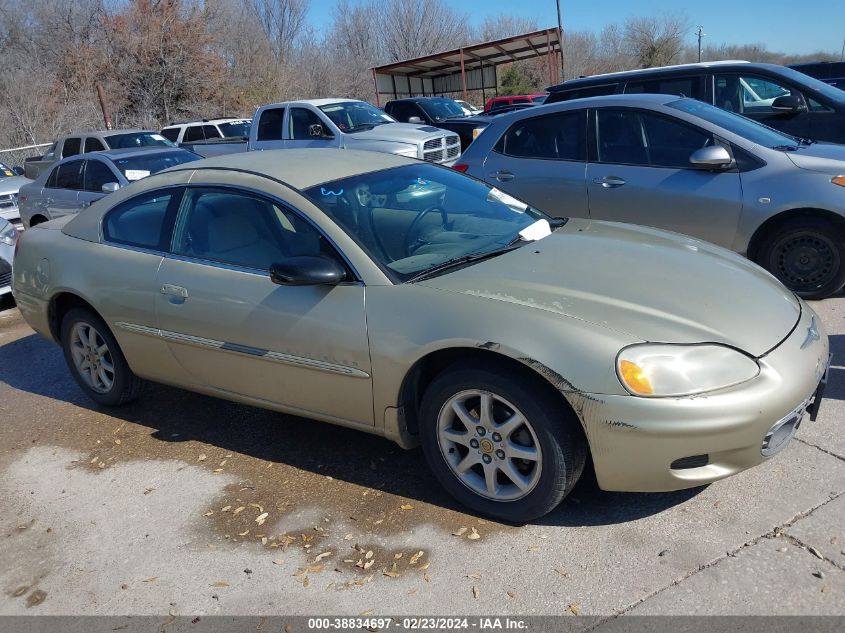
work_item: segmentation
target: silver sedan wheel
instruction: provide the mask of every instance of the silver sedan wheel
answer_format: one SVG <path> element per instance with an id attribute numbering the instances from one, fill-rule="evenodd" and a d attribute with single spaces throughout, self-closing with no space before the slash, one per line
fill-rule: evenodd
<path id="1" fill-rule="evenodd" d="M 107 344 L 101 335 L 94 327 L 87 323 L 79 322 L 72 329 L 70 339 L 70 348 L 75 367 L 77 371 L 87 385 L 93 390 L 99 393 L 108 393 L 114 384 L 115 372 L 113 360 Z"/>
<path id="2" fill-rule="evenodd" d="M 542 455 L 538 439 L 530 423 L 518 409 L 502 397 L 490 392 L 478 390 L 467 390 L 454 395 L 442 407 L 438 417 L 438 442 L 442 455 L 459 481 L 480 496 L 496 501 L 515 501 L 528 495 L 538 483 L 541 471 Z"/>

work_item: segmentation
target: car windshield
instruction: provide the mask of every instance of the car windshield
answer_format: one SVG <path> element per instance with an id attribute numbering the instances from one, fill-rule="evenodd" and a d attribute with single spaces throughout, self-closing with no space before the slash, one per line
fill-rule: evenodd
<path id="1" fill-rule="evenodd" d="M 419 102 L 419 104 L 429 117 L 435 121 L 443 121 L 450 118 L 461 117 L 465 116 L 463 109 L 457 102 L 449 99 L 434 99 L 426 101 Z"/>
<path id="2" fill-rule="evenodd" d="M 370 129 L 379 125 L 396 122 L 395 120 L 384 112 L 368 103 L 355 101 L 349 101 L 320 106 L 319 109 L 328 116 L 331 121 L 343 132 L 352 133 Z"/>
<path id="3" fill-rule="evenodd" d="M 539 211 L 486 184 L 449 169 L 421 163 L 359 175 L 312 187 L 304 193 L 340 226 L 397 282 L 409 281 L 428 273 L 434 274 L 452 263 L 460 265 L 462 258 L 473 259 L 492 255 L 520 246 L 520 232 L 547 217 Z"/>
<path id="4" fill-rule="evenodd" d="M 251 120 L 243 120 L 239 121 L 232 121 L 218 124 L 218 127 L 225 138 L 236 137 L 242 137 L 246 138 L 249 136 Z"/>
<path id="5" fill-rule="evenodd" d="M 531 99 L 532 102 L 541 104 L 544 103 L 548 96 L 549 95 L 541 95 L 537 96 L 533 96 Z"/>
<path id="6" fill-rule="evenodd" d="M 149 132 L 132 132 L 130 133 L 113 134 L 105 137 L 110 149 L 126 149 L 140 147 L 167 146 L 174 146 L 173 143 L 157 133 Z"/>
<path id="7" fill-rule="evenodd" d="M 0 179 L 4 178 L 9 177 L 15 176 L 15 174 L 9 166 L 4 163 L 0 162 Z"/>
<path id="8" fill-rule="evenodd" d="M 666 104 L 670 107 L 699 117 L 713 124 L 728 130 L 758 145 L 772 149 L 796 149 L 800 142 L 795 138 L 784 134 L 755 121 L 742 116 L 716 107 L 697 100 L 685 98 Z"/>
<path id="9" fill-rule="evenodd" d="M 785 66 L 778 71 L 787 79 L 816 91 L 824 97 L 838 104 L 845 104 L 845 91 L 824 82 L 820 80 Z"/>
<path id="10" fill-rule="evenodd" d="M 111 160 L 129 181 L 137 180 L 171 167 L 181 164 L 198 160 L 203 157 L 185 150 L 176 149 L 172 151 L 152 152 L 124 158 L 116 157 Z"/>

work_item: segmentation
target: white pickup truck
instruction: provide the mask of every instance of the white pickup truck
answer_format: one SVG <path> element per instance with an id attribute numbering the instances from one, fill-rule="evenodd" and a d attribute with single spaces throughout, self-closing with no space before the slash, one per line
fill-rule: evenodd
<path id="1" fill-rule="evenodd" d="M 209 142 L 183 143 L 182 147 L 206 157 L 241 151 L 253 151 L 271 149 L 331 147 L 377 151 L 401 155 L 451 166 L 460 155 L 460 140 L 457 134 L 426 125 L 399 123 L 382 111 L 366 102 L 347 99 L 314 99 L 271 104 L 258 108 L 252 122 L 247 142 Z"/>

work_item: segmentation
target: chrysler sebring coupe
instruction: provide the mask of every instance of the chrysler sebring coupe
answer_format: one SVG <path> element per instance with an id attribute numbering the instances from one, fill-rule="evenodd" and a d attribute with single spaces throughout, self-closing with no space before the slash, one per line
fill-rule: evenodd
<path id="1" fill-rule="evenodd" d="M 124 187 L 77 215 L 42 224 L 22 234 L 14 265 L 13 290 L 23 317 L 38 332 L 60 344 L 74 379 L 95 402 L 112 407 L 137 398 L 144 379 L 375 433 L 410 449 L 420 443 L 434 475 L 453 496 L 476 512 L 513 521 L 531 520 L 550 511 L 573 489 L 589 454 L 602 490 L 667 491 L 710 483 L 762 462 L 785 447 L 806 415 L 815 417 L 829 364 L 827 337 L 814 311 L 764 270 L 728 250 L 660 230 L 581 219 L 553 219 L 496 188 L 446 168 L 393 155 L 348 150 L 312 149 L 237 154 L 178 166 Z"/>

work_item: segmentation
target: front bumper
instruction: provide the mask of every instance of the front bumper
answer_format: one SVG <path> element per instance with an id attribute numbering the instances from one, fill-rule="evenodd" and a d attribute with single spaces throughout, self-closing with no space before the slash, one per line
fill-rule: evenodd
<path id="1" fill-rule="evenodd" d="M 572 401 L 582 418 L 589 442 L 599 486 L 605 490 L 640 492 L 670 491 L 708 484 L 759 464 L 784 448 L 792 434 L 781 431 L 774 450 L 764 450 L 764 442 L 775 424 L 797 417 L 791 424 L 797 429 L 808 407 L 819 406 L 813 401 L 829 364 L 829 344 L 818 317 L 806 304 L 802 304 L 802 317 L 788 339 L 759 360 L 761 371 L 756 378 L 731 388 L 694 397 L 676 398 L 641 398 L 632 396 L 602 395 L 575 396 Z M 814 317 L 818 333 L 817 339 L 807 335 Z"/>

